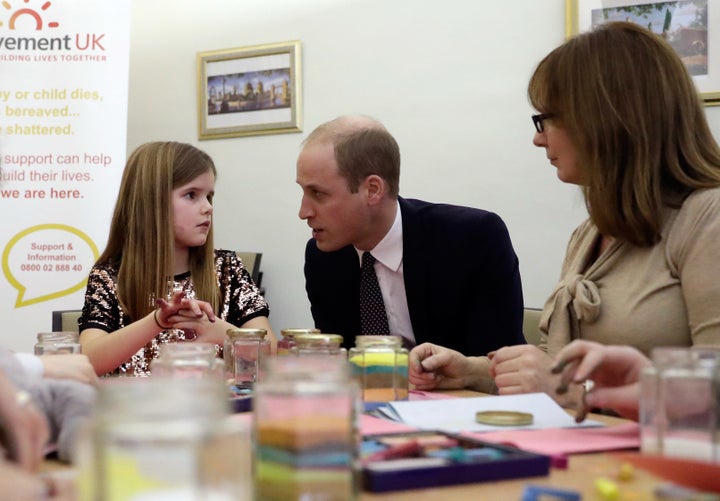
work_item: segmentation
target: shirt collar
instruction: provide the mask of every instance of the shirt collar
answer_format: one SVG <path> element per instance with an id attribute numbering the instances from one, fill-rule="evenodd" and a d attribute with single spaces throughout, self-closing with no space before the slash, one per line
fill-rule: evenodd
<path id="1" fill-rule="evenodd" d="M 393 271 L 398 271 L 402 262 L 403 248 L 402 218 L 399 203 L 397 201 L 395 219 L 390 229 L 380 242 L 370 251 L 374 257 L 386 267 Z M 355 248 L 360 264 L 363 251 Z"/>

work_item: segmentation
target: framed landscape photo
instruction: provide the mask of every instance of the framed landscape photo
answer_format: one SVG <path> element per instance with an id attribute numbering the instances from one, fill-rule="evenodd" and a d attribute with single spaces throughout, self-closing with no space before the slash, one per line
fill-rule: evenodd
<path id="1" fill-rule="evenodd" d="M 720 0 L 686 0 L 664 1 L 638 0 L 566 0 L 566 38 L 581 32 L 587 31 L 607 22 L 618 21 L 629 21 L 645 27 L 665 38 L 679 55 L 693 78 L 706 106 L 716 106 L 720 104 Z"/>
<path id="2" fill-rule="evenodd" d="M 198 135 L 200 140 L 253 135 L 301 132 L 301 49 L 299 40 L 280 43 L 258 45 L 197 53 L 198 95 Z"/>

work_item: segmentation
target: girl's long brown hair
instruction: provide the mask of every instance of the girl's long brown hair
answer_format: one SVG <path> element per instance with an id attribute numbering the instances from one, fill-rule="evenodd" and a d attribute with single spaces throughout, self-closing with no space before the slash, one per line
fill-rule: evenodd
<path id="1" fill-rule="evenodd" d="M 174 239 L 172 216 L 172 190 L 186 184 L 204 173 L 211 172 L 216 176 L 216 169 L 211 159 L 207 154 L 191 145 L 177 142 L 152 142 L 141 145 L 130 156 L 125 167 L 111 224 L 107 246 L 98 260 L 97 264 L 110 263 L 119 266 L 117 282 L 119 303 L 132 322 L 143 317 L 155 308 L 149 301 L 151 293 L 158 297 L 165 297 L 167 277 L 173 275 Z M 189 249 L 189 267 L 197 297 L 211 303 L 217 312 L 218 288 L 214 264 L 213 230 L 211 226 L 204 246 Z"/>

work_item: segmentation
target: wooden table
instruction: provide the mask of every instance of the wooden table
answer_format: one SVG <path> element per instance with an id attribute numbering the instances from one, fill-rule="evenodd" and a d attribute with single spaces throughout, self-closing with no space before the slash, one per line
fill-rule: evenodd
<path id="1" fill-rule="evenodd" d="M 582 501 L 609 501 L 598 493 L 594 484 L 597 478 L 606 477 L 616 482 L 621 493 L 616 501 L 634 501 L 655 500 L 654 491 L 656 486 L 666 482 L 642 470 L 636 469 L 632 480 L 620 481 L 617 477 L 622 462 L 611 453 L 575 454 L 569 457 L 567 469 L 551 468 L 550 476 L 524 478 L 513 480 L 468 484 L 444 487 L 397 491 L 378 494 L 362 491 L 358 501 L 435 501 L 439 500 L 464 501 L 520 501 L 525 487 L 529 484 L 550 486 L 582 493 Z M 42 467 L 42 471 L 65 476 L 73 473 L 68 465 L 54 461 L 46 461 Z M 591 414 L 590 418 L 612 425 L 628 422 L 623 419 L 606 416 Z M 443 392 L 460 397 L 478 397 L 482 393 L 463 391 Z"/>

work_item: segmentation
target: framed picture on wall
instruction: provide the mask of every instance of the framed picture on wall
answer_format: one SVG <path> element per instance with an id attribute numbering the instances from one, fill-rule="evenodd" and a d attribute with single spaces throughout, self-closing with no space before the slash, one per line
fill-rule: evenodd
<path id="1" fill-rule="evenodd" d="M 198 135 L 201 140 L 253 135 L 301 132 L 301 48 L 299 40 L 287 42 L 249 46 L 238 48 L 197 53 L 198 95 Z"/>
<path id="2" fill-rule="evenodd" d="M 707 49 L 720 47 L 720 10 L 716 0 L 681 0 L 669 1 L 633 0 L 566 0 L 566 37 L 570 37 L 580 32 L 586 31 L 607 22 L 618 21 L 629 21 L 643 26 L 664 37 L 681 57 L 691 75 L 707 107 L 720 105 L 720 52 Z M 715 8 L 708 9 L 710 2 Z"/>

